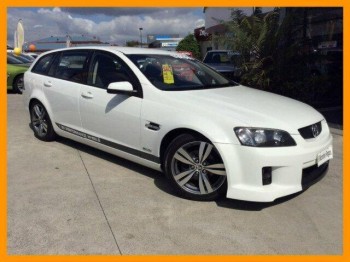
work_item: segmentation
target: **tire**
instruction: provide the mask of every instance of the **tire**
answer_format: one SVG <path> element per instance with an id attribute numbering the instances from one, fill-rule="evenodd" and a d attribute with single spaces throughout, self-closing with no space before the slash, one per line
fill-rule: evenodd
<path id="1" fill-rule="evenodd" d="M 19 93 L 17 94 L 22 94 L 24 90 L 24 75 L 22 74 L 17 76 L 16 76 L 14 80 L 12 85 L 14 92 Z"/>
<path id="2" fill-rule="evenodd" d="M 212 143 L 206 139 L 189 134 L 183 134 L 173 140 L 166 151 L 165 156 L 165 161 L 164 165 L 165 173 L 175 191 L 178 195 L 187 199 L 203 201 L 208 201 L 217 199 L 223 195 L 227 189 L 227 183 L 225 167 L 221 157 L 219 153 Z"/>
<path id="3" fill-rule="evenodd" d="M 35 137 L 43 141 L 51 141 L 55 140 L 56 136 L 56 133 L 55 133 L 49 116 L 45 108 L 40 102 L 36 101 L 30 106 L 30 109 L 31 126 L 34 132 Z"/>

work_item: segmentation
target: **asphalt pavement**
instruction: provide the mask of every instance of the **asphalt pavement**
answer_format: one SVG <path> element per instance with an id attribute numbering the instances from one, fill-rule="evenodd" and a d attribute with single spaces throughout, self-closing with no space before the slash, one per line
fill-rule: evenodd
<path id="1" fill-rule="evenodd" d="M 191 254 L 214 255 L 225 254 L 232 255 L 249 254 L 339 255 L 343 253 L 343 150 L 343 137 L 341 131 L 333 129 L 334 145 L 334 158 L 331 162 L 328 173 L 321 181 L 302 193 L 287 197 L 271 203 L 256 203 L 226 199 L 210 202 L 195 202 L 176 197 L 162 174 L 139 165 L 75 142 L 61 138 L 54 142 L 42 142 L 35 138 L 29 124 L 29 114 L 24 109 L 21 95 L 7 94 L 7 117 L 7 254 L 12 255 L 34 254 L 39 255 L 95 254 L 116 255 L 147 254 Z"/>

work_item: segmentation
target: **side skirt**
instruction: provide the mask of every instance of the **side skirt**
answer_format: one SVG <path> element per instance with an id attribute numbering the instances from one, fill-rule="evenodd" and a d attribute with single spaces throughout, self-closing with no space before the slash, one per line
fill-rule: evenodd
<path id="1" fill-rule="evenodd" d="M 160 158 L 151 154 L 137 150 L 108 140 L 91 135 L 77 130 L 61 124 L 55 123 L 59 129 L 69 134 L 68 138 L 71 138 L 79 142 L 90 145 L 103 151 L 105 151 L 129 160 L 149 167 L 157 170 L 161 170 L 160 165 Z M 121 151 L 121 154 L 118 154 L 115 150 Z M 75 136 L 78 139 L 74 139 Z M 127 157 L 128 154 L 131 157 Z M 141 161 L 145 159 L 147 161 Z M 111 149 L 113 150 L 108 150 L 108 148 Z"/>

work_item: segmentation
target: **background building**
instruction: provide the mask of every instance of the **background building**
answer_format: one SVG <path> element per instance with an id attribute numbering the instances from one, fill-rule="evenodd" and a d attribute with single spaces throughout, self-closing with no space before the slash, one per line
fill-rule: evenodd
<path id="1" fill-rule="evenodd" d="M 175 51 L 179 43 L 183 38 L 181 38 L 180 39 L 179 34 L 148 34 L 147 37 L 147 41 L 148 47 L 153 48 L 158 48 L 171 51 Z"/>
<path id="2" fill-rule="evenodd" d="M 35 48 L 35 52 L 43 52 L 55 49 L 67 47 L 67 36 L 52 36 L 46 38 L 30 42 L 25 43 L 23 46 L 23 50 L 25 51 L 29 51 L 29 46 L 34 44 Z M 89 36 L 82 35 L 78 36 L 69 36 L 70 40 L 70 46 L 86 46 L 99 45 L 108 46 L 111 44 L 101 42 L 98 37 L 94 36 Z"/>
<path id="3" fill-rule="evenodd" d="M 343 12 L 342 8 L 330 8 L 280 8 L 280 24 L 289 14 L 294 14 L 296 18 L 293 22 L 295 29 L 291 39 L 303 39 L 305 46 L 310 46 L 311 50 L 320 49 L 326 49 L 333 48 L 342 49 L 343 45 Z M 222 22 L 227 22 L 232 20 L 231 16 L 232 8 L 222 8 L 206 7 L 202 9 L 205 16 L 205 26 L 195 29 L 194 33 L 201 46 L 201 51 L 203 55 L 209 50 L 227 49 L 215 40 L 215 37 L 227 34 L 225 27 Z M 239 7 L 238 9 L 248 16 L 252 15 L 257 7 Z M 259 9 L 262 14 L 273 11 L 274 8 L 259 8 Z"/>
<path id="4" fill-rule="evenodd" d="M 209 50 L 229 49 L 224 44 L 240 50 L 231 50 L 240 52 L 245 59 L 245 70 L 242 74 L 242 84 L 270 91 L 297 99 L 318 108 L 336 108 L 338 122 L 342 124 L 343 82 L 343 8 L 337 7 L 259 8 L 234 8 L 242 13 L 235 12 L 236 18 L 231 24 L 237 28 L 226 26 L 233 19 L 231 15 L 233 8 L 204 8 L 205 20 L 205 25 L 194 29 L 195 35 L 200 44 L 202 56 Z M 262 36 L 264 30 L 254 31 L 254 23 L 248 21 L 252 14 L 256 15 L 256 21 L 261 21 L 256 28 L 263 23 L 271 34 L 265 38 L 259 38 L 268 40 L 258 42 L 256 36 Z M 251 27 L 246 27 L 240 23 L 245 16 Z M 252 38 L 239 38 L 238 34 L 251 34 Z M 256 38 L 255 43 L 248 40 Z"/>
<path id="5" fill-rule="evenodd" d="M 226 47 L 221 45 L 214 39 L 227 33 L 223 22 L 231 21 L 231 14 L 233 7 L 222 8 L 212 7 L 204 7 L 203 11 L 205 18 L 205 26 L 195 29 L 194 33 L 197 39 L 200 43 L 201 53 L 203 57 L 207 51 L 211 50 L 215 50 L 226 49 Z M 254 13 L 256 7 L 238 7 L 234 9 L 238 9 L 248 16 Z M 265 8 L 259 8 L 262 13 L 270 12 L 274 9 L 270 7 Z"/>

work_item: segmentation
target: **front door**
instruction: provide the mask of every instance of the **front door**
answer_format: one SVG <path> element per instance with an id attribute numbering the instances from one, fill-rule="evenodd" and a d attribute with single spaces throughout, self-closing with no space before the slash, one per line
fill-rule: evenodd
<path id="1" fill-rule="evenodd" d="M 133 152 L 140 149 L 140 114 L 142 98 L 123 94 L 111 94 L 107 93 L 107 88 L 110 83 L 115 82 L 123 82 L 127 81 L 132 83 L 135 89 L 136 77 L 122 59 L 112 53 L 101 51 L 96 51 L 92 58 L 88 79 L 88 85 L 81 86 L 79 99 L 80 107 L 80 112 L 83 130 L 94 139 L 103 144 L 127 152 Z"/>

